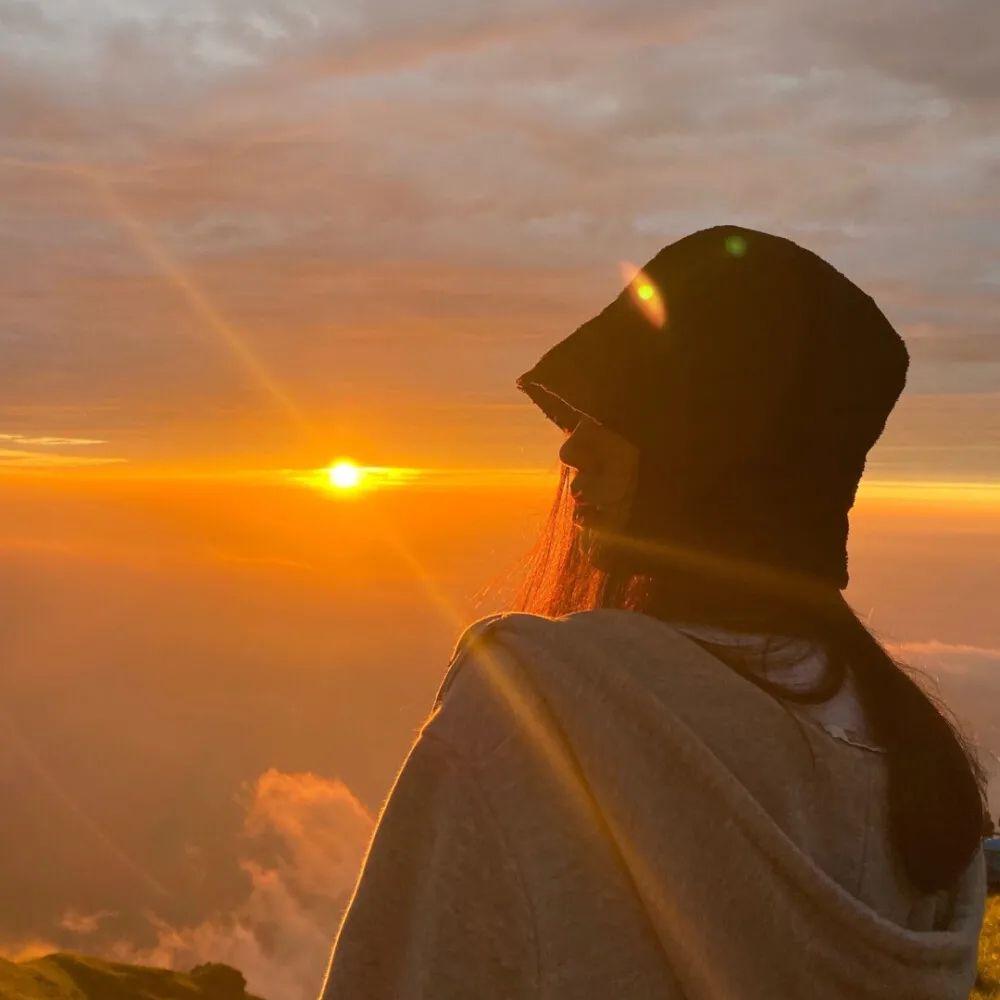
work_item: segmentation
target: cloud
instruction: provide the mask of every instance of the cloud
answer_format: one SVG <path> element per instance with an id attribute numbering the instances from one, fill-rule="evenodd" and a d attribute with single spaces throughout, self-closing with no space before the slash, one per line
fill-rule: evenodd
<path id="1" fill-rule="evenodd" d="M 0 432 L 0 441 L 22 446 L 18 448 L 0 448 L 0 468 L 40 469 L 55 469 L 79 466 L 97 466 L 125 462 L 124 458 L 116 457 L 67 455 L 45 451 L 39 452 L 33 449 L 41 448 L 90 447 L 109 443 L 106 439 Z"/>
<path id="2" fill-rule="evenodd" d="M 319 421 L 330 420 L 331 401 L 394 393 L 405 400 L 454 389 L 456 368 L 487 404 L 515 398 L 510 383 L 535 350 L 578 325 L 618 291 L 617 260 L 642 260 L 687 231 L 728 220 L 788 234 L 818 251 L 875 294 L 915 344 L 911 389 L 929 394 L 1000 390 L 1000 341 L 993 322 L 997 303 L 996 150 L 986 124 L 995 56 L 982 42 L 997 21 L 996 4 L 848 0 L 804 15 L 791 0 L 757 4 L 630 1 L 611 10 L 596 0 L 533 0 L 504 5 L 355 0 L 339 4 L 172 0 L 66 5 L 5 0 L 0 13 L 15 29 L 0 56 L 0 191 L 5 207 L 0 255 L 0 295 L 5 301 L 0 395 L 10 407 L 73 405 L 96 416 L 65 429 L 84 438 L 134 429 L 137 452 L 170 441 L 178 451 L 228 452 L 231 442 L 184 426 L 247 416 L 244 441 L 258 445 L 254 421 L 276 425 L 283 418 L 228 348 L 96 193 L 96 175 L 283 388 Z M 481 409 L 470 426 L 483 440 L 497 419 Z"/>
<path id="3" fill-rule="evenodd" d="M 32 34 L 45 33 L 52 30 L 54 25 L 38 4 L 29 0 L 4 0 L 0 5 L 0 22 L 6 30 L 18 34 L 28 35 Z"/>
<path id="4" fill-rule="evenodd" d="M 888 645 L 890 652 L 917 669 L 931 692 L 948 707 L 978 755 L 990 779 L 991 808 L 1000 810 L 1000 786 L 995 779 L 1000 773 L 1000 720 L 995 709 L 1000 703 L 1000 648 L 927 639 L 918 641 L 906 641 Z"/>
<path id="5" fill-rule="evenodd" d="M 944 393 L 905 392 L 888 422 L 884 434 L 871 453 L 867 467 L 870 475 L 881 479 L 904 480 L 910 478 L 932 480 L 952 479 L 969 481 L 996 482 L 1000 459 L 1000 393 L 992 392 L 953 391 Z M 912 470 L 924 469 L 922 476 L 912 476 Z"/>
<path id="6" fill-rule="evenodd" d="M 60 927 L 75 934 L 87 935 L 96 932 L 103 921 L 117 915 L 117 911 L 104 909 L 89 913 L 81 912 L 73 908 L 69 908 L 64 912 L 59 921 Z"/>
<path id="7" fill-rule="evenodd" d="M 43 453 L 14 449 L 0 449 L 0 468 L 35 469 L 43 470 L 81 466 L 99 466 L 124 462 L 125 458 L 66 455 L 54 453 Z"/>
<path id="8" fill-rule="evenodd" d="M 373 826 L 373 817 L 342 782 L 307 773 L 285 773 L 271 768 L 259 776 L 252 789 L 244 824 L 245 850 L 240 862 L 250 887 L 247 896 L 233 909 L 192 926 L 174 926 L 152 913 L 147 916 L 156 936 L 155 944 L 143 948 L 122 940 L 103 950 L 114 959 L 186 970 L 200 962 L 219 961 L 235 966 L 246 976 L 251 992 L 284 1000 L 310 1000 L 318 992 L 339 918 L 352 891 Z"/>
<path id="9" fill-rule="evenodd" d="M 105 440 L 65 437 L 43 436 L 39 437 L 10 433 L 0 433 L 0 441 L 8 441 L 17 443 L 22 445 L 46 447 L 51 446 L 87 446 L 104 444 L 109 443 Z"/>
<path id="10" fill-rule="evenodd" d="M 954 0 L 946 4 L 931 0 L 910 0 L 905 5 L 889 0 L 818 6 L 804 20 L 819 36 L 829 40 L 838 52 L 855 63 L 874 67 L 904 80 L 933 87 L 943 94 L 958 100 L 996 104 L 998 97 L 996 82 L 999 64 L 995 51 L 981 42 L 985 38 L 995 38 L 1000 31 L 1000 7 L 977 0 Z"/>
<path id="11" fill-rule="evenodd" d="M 935 639 L 920 641 L 901 642 L 892 645 L 891 649 L 902 658 L 919 662 L 927 667 L 955 675 L 966 675 L 979 671 L 987 672 L 994 671 L 994 675 L 990 679 L 1000 688 L 1000 648 L 984 647 L 967 644 L 942 642 Z"/>

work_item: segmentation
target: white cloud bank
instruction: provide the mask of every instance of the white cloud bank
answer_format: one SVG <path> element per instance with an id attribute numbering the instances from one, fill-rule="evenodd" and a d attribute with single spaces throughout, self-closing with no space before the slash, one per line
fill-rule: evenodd
<path id="1" fill-rule="evenodd" d="M 153 914 L 148 915 L 158 937 L 153 946 L 141 949 L 122 941 L 105 953 L 111 959 L 186 970 L 202 962 L 223 962 L 239 969 L 247 977 L 249 991 L 271 1000 L 311 1000 L 318 994 L 336 926 L 354 885 L 373 826 L 373 818 L 345 784 L 309 773 L 285 773 L 270 768 L 256 780 L 244 825 L 246 848 L 239 863 L 250 879 L 247 898 L 231 912 L 221 913 L 196 925 L 176 928 Z"/>

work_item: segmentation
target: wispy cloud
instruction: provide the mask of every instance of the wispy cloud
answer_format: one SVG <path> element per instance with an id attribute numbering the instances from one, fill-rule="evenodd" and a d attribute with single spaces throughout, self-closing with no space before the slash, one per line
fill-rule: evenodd
<path id="1" fill-rule="evenodd" d="M 69 437 L 47 436 L 35 436 L 13 433 L 0 433 L 0 441 L 6 441 L 27 446 L 46 447 L 64 447 L 89 446 L 107 444 L 107 440 Z"/>
<path id="2" fill-rule="evenodd" d="M 87 466 L 100 466 L 125 462 L 125 458 L 69 455 L 13 449 L 0 449 L 0 468 L 36 470 L 58 469 Z"/>
<path id="3" fill-rule="evenodd" d="M 98 930 L 102 922 L 117 915 L 116 911 L 103 909 L 92 912 L 82 912 L 69 907 L 63 914 L 58 922 L 60 927 L 75 934 L 88 935 Z"/>
<path id="4" fill-rule="evenodd" d="M 99 466 L 126 462 L 122 457 L 67 454 L 46 450 L 54 448 L 86 448 L 108 444 L 106 439 L 56 435 L 47 435 L 1 432 L 0 442 L 18 446 L 10 448 L 0 447 L 0 469 L 15 469 L 38 470 L 69 468 L 79 466 Z"/>

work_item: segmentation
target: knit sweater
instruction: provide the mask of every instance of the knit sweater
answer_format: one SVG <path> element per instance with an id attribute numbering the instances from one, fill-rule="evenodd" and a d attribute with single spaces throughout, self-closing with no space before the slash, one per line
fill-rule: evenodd
<path id="1" fill-rule="evenodd" d="M 886 812 L 886 757 L 804 722 L 674 627 L 639 613 L 598 609 L 553 620 L 515 613 L 483 620 L 463 635 L 433 711 L 409 754 L 381 815 L 362 874 L 336 940 L 321 1000 L 576 998 L 888 1000 L 965 1000 L 972 985 L 984 894 L 984 866 L 979 853 L 951 891 L 925 896 L 909 885 L 889 842 Z"/>

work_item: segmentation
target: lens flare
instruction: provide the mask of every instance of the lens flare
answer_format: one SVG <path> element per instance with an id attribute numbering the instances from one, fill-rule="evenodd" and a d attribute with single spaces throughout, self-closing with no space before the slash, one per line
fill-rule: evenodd
<path id="1" fill-rule="evenodd" d="M 666 300 L 657 285 L 637 266 L 628 262 L 622 262 L 619 267 L 631 297 L 650 324 L 657 328 L 662 328 L 667 324 L 668 313 Z"/>
<path id="2" fill-rule="evenodd" d="M 747 247 L 746 240 L 739 234 L 734 233 L 726 236 L 724 243 L 726 251 L 732 256 L 741 257 L 745 254 Z"/>

